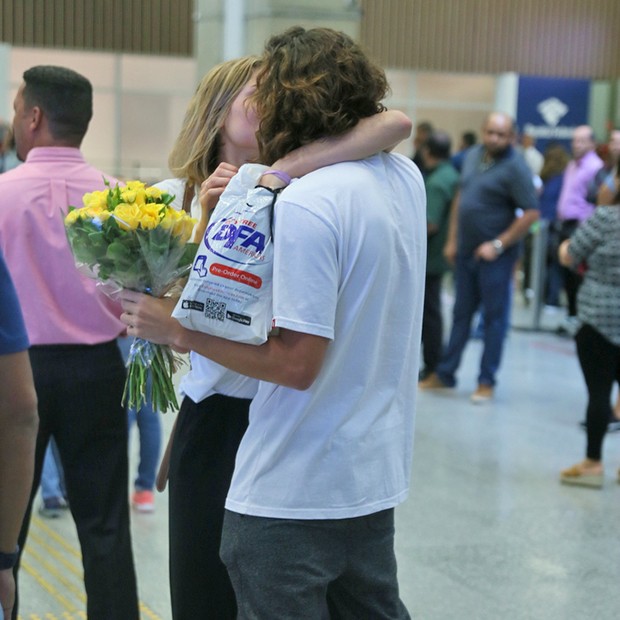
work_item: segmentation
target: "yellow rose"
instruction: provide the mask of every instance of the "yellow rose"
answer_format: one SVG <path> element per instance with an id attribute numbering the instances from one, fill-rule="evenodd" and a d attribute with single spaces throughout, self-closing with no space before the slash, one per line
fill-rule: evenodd
<path id="1" fill-rule="evenodd" d="M 82 209 L 84 217 L 92 218 L 100 216 L 104 211 L 107 212 L 107 209 L 98 205 L 90 205 Z"/>
<path id="2" fill-rule="evenodd" d="M 165 207 L 163 211 L 163 216 L 161 220 L 161 224 L 162 228 L 167 229 L 173 229 L 180 216 L 182 212 L 170 207 Z"/>
<path id="3" fill-rule="evenodd" d="M 189 241 L 196 223 L 197 221 L 189 216 L 183 211 L 179 211 L 173 210 L 176 215 L 173 219 L 172 235 L 179 238 L 183 242 Z"/>
<path id="4" fill-rule="evenodd" d="M 151 186 L 151 187 L 146 188 L 145 192 L 147 197 L 153 200 L 157 200 L 160 199 L 163 193 L 162 190 L 156 187 Z"/>
<path id="5" fill-rule="evenodd" d="M 126 203 L 135 203 L 141 205 L 146 203 L 146 192 L 144 183 L 137 181 L 129 181 L 124 188 L 120 190 L 122 200 Z"/>
<path id="6" fill-rule="evenodd" d="M 131 180 L 127 182 L 125 186 L 128 190 L 135 191 L 141 190 L 145 189 L 145 184 L 142 182 L 138 180 Z"/>
<path id="7" fill-rule="evenodd" d="M 153 203 L 141 205 L 140 210 L 141 214 L 140 225 L 142 229 L 154 229 L 159 225 L 161 220 L 160 211 L 161 206 Z"/>
<path id="8" fill-rule="evenodd" d="M 139 226 L 141 219 L 141 212 L 139 207 L 135 204 L 120 203 L 114 210 L 113 215 L 121 229 L 126 230 L 135 230 Z"/>
<path id="9" fill-rule="evenodd" d="M 196 220 L 189 218 L 184 218 L 178 222 L 173 234 L 178 237 L 179 237 L 182 242 L 188 242 L 190 239 L 196 223 Z"/>
<path id="10" fill-rule="evenodd" d="M 96 216 L 96 218 L 98 218 L 100 222 L 104 222 L 112 216 L 110 215 L 112 215 L 110 211 L 106 209 L 99 211 Z"/>
<path id="11" fill-rule="evenodd" d="M 121 200 L 126 203 L 130 204 L 134 203 L 140 205 L 145 204 L 146 200 L 146 194 L 144 190 L 132 190 L 122 189 L 121 192 Z"/>
<path id="12" fill-rule="evenodd" d="M 110 190 L 102 190 L 100 191 L 95 191 L 88 193 L 84 194 L 83 199 L 83 203 L 85 207 L 87 207 L 103 209 L 107 207 L 107 198 Z"/>
<path id="13" fill-rule="evenodd" d="M 69 226 L 74 224 L 81 218 L 83 209 L 73 209 L 66 215 L 64 220 L 65 224 Z"/>

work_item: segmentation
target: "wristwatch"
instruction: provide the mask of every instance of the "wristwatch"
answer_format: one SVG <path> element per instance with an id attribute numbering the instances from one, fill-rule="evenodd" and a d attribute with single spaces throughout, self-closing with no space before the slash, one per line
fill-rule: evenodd
<path id="1" fill-rule="evenodd" d="M 501 255 L 504 251 L 504 247 L 503 242 L 498 238 L 496 238 L 491 241 L 497 255 Z"/>
<path id="2" fill-rule="evenodd" d="M 0 570 L 4 570 L 9 569 L 14 567 L 17 561 L 19 552 L 19 546 L 16 546 L 16 550 L 12 553 L 8 553 L 0 552 Z"/>

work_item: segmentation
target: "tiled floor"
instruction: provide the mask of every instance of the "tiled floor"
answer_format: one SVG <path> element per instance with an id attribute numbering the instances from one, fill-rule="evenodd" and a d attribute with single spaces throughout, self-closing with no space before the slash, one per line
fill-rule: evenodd
<path id="1" fill-rule="evenodd" d="M 606 482 L 602 490 L 571 488 L 558 484 L 558 471 L 583 457 L 585 438 L 577 423 L 584 417 L 585 389 L 571 341 L 547 331 L 511 330 L 494 402 L 481 406 L 472 405 L 467 398 L 475 386 L 480 343 L 472 340 L 466 352 L 456 389 L 445 394 L 419 393 L 411 498 L 397 510 L 397 549 L 402 596 L 415 620 L 616 620 L 620 614 L 620 488 L 615 476 L 620 463 L 620 433 L 608 435 L 605 446 Z M 23 620 L 85 618 L 74 529 L 69 516 L 52 522 L 34 518 L 32 548 L 25 553 L 21 616 Z M 133 536 L 144 620 L 170 619 L 167 585 L 167 494 L 158 495 L 155 515 L 133 515 Z M 530 326 L 528 314 L 517 309 L 512 323 Z M 171 428 L 172 416 L 164 419 L 165 429 Z"/>

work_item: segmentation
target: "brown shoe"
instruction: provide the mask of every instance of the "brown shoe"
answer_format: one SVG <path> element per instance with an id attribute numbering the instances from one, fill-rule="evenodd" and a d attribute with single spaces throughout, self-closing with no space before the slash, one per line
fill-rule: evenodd
<path id="1" fill-rule="evenodd" d="M 484 384 L 479 384 L 477 388 L 470 398 L 472 403 L 477 404 L 482 404 L 489 401 L 493 399 L 494 391 L 492 386 Z"/>
<path id="2" fill-rule="evenodd" d="M 445 389 L 450 387 L 443 382 L 437 374 L 433 372 L 429 374 L 426 378 L 418 382 L 418 388 L 422 390 Z"/>
<path id="3" fill-rule="evenodd" d="M 564 484 L 595 488 L 599 488 L 603 487 L 604 477 L 602 466 L 594 467 L 587 460 L 576 464 L 560 472 L 560 481 Z"/>

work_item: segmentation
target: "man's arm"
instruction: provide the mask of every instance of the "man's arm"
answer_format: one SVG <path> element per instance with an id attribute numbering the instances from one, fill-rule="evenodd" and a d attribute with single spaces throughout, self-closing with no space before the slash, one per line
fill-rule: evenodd
<path id="1" fill-rule="evenodd" d="M 402 112 L 395 110 L 387 110 L 359 120 L 357 125 L 341 136 L 320 139 L 295 149 L 274 163 L 271 168 L 282 171 L 294 178 L 300 177 L 322 167 L 345 161 L 362 159 L 381 151 L 389 151 L 410 135 L 412 126 L 411 120 Z M 199 196 L 202 209 L 202 215 L 194 233 L 193 241 L 199 242 L 203 237 L 210 215 L 231 178 L 238 172 L 238 168 L 222 161 L 216 169 L 201 185 Z M 287 185 L 271 175 L 261 179 L 259 183 L 275 189 Z"/>
<path id="2" fill-rule="evenodd" d="M 178 350 L 187 351 L 192 350 L 238 373 L 265 381 L 300 390 L 308 389 L 319 374 L 330 339 L 281 328 L 278 335 L 271 337 L 263 344 L 258 346 L 235 342 L 184 328 L 178 321 L 170 316 L 176 300 L 168 298 L 158 299 L 125 289 L 120 295 L 124 312 L 120 319 L 128 325 L 128 334 L 162 344 L 167 344 Z"/>
<path id="3" fill-rule="evenodd" d="M 504 250 L 515 244 L 526 235 L 533 223 L 539 219 L 539 211 L 536 209 L 529 209 L 520 217 L 515 219 L 509 228 L 502 232 L 497 238 L 501 243 Z M 474 254 L 479 258 L 489 261 L 495 260 L 499 255 L 498 251 L 494 245 L 492 240 L 480 244 Z"/>
<path id="4" fill-rule="evenodd" d="M 0 553 L 11 553 L 15 551 L 18 536 L 31 491 L 34 465 L 34 455 L 38 424 L 36 395 L 27 351 L 0 356 Z M 12 569 L 0 570 L 0 600 L 6 617 L 10 618 L 14 600 L 14 586 Z"/>
<path id="5" fill-rule="evenodd" d="M 362 159 L 381 151 L 389 151 L 411 134 L 412 122 L 403 112 L 395 110 L 388 110 L 359 120 L 356 126 L 343 135 L 321 139 L 303 146 L 289 153 L 281 159 L 273 163 L 272 168 L 284 171 L 292 177 L 300 177 L 319 168 L 344 161 Z"/>
<path id="6" fill-rule="evenodd" d="M 560 245 L 558 249 L 558 258 L 560 265 L 569 268 L 574 266 L 574 262 L 570 253 L 569 249 L 570 243 L 570 239 L 565 239 Z"/>

